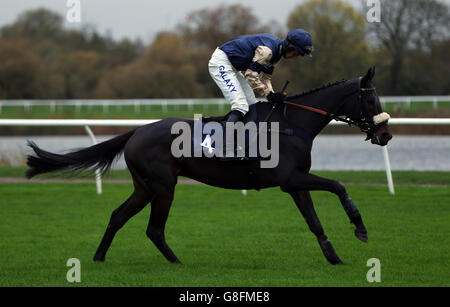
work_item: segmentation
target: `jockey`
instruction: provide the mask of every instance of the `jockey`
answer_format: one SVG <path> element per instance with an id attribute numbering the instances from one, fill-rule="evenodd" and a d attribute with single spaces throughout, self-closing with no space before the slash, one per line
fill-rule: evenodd
<path id="1" fill-rule="evenodd" d="M 285 40 L 282 40 L 271 34 L 263 34 L 245 35 L 239 36 L 225 43 L 216 49 L 212 55 L 208 65 L 210 75 L 221 90 L 225 98 L 231 105 L 231 112 L 228 118 L 227 122 L 235 122 L 241 120 L 248 111 L 250 105 L 257 102 L 255 93 L 260 97 L 266 97 L 269 102 L 281 103 L 287 94 L 280 92 L 274 92 L 271 83 L 271 76 L 274 70 L 274 65 L 277 64 L 282 57 L 286 59 L 296 59 L 299 55 L 303 56 L 312 57 L 311 53 L 313 49 L 311 35 L 306 31 L 302 29 L 296 29 L 289 32 Z M 233 156 L 232 150 L 227 146 L 226 156 Z M 229 138 L 227 138 L 227 145 L 229 145 Z"/>

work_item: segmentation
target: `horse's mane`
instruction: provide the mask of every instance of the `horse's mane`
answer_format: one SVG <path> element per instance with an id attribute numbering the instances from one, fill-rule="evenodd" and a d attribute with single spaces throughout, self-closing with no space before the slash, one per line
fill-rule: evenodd
<path id="1" fill-rule="evenodd" d="M 316 92 L 341 84 L 348 81 L 349 80 L 343 79 L 333 83 L 329 83 L 316 88 L 311 89 L 296 95 L 288 97 L 291 99 L 299 98 L 310 94 Z"/>

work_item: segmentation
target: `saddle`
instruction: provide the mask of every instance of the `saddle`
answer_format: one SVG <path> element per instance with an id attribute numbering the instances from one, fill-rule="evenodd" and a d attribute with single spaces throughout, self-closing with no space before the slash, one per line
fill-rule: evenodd
<path id="1" fill-rule="evenodd" d="M 209 117 L 202 118 L 194 123 L 193 146 L 194 155 L 200 152 L 209 157 L 216 158 L 238 160 L 261 160 L 258 144 L 259 126 L 258 116 L 256 110 L 256 104 L 252 104 L 242 121 L 236 123 L 235 129 L 229 132 L 234 132 L 234 157 L 224 157 L 224 147 L 226 143 L 227 131 L 226 122 L 230 113 L 223 116 Z M 201 134 L 197 132 L 201 128 Z M 234 130 L 238 130 L 236 134 Z"/>
<path id="2" fill-rule="evenodd" d="M 304 130 L 294 129 L 286 126 L 280 122 L 277 131 L 268 123 L 272 112 L 265 114 L 263 119 L 258 118 L 258 114 L 256 108 L 257 104 L 252 104 L 242 121 L 235 124 L 241 125 L 241 131 L 237 131 L 238 135 L 234 137 L 234 156 L 229 158 L 230 160 L 262 160 L 267 158 L 263 158 L 260 152 L 260 141 L 264 136 L 266 143 L 261 145 L 267 148 L 271 148 L 271 140 L 273 131 L 281 135 L 294 136 L 309 141 L 314 140 L 314 135 Z M 194 122 L 194 133 L 192 139 L 193 143 L 192 145 L 194 157 L 203 156 L 203 153 L 210 158 L 219 158 L 223 160 L 229 159 L 224 156 L 224 144 L 226 144 L 226 120 L 231 112 L 223 116 L 211 117 L 206 117 Z"/>

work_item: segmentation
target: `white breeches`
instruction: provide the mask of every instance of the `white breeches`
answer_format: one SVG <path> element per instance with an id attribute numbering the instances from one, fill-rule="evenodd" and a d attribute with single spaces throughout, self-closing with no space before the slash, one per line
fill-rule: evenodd
<path id="1" fill-rule="evenodd" d="M 210 75 L 221 90 L 225 98 L 231 105 L 231 110 L 237 110 L 245 114 L 249 109 L 249 105 L 257 102 L 255 95 L 252 89 L 246 81 L 243 75 L 233 67 L 225 53 L 221 50 L 218 47 L 212 55 L 208 65 Z"/>

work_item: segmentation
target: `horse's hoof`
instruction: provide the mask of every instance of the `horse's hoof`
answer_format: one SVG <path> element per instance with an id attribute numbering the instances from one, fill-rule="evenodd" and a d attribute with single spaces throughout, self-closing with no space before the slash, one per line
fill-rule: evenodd
<path id="1" fill-rule="evenodd" d="M 338 257 L 338 261 L 333 265 L 345 265 L 344 261 L 343 263 Z"/>
<path id="2" fill-rule="evenodd" d="M 368 242 L 368 238 L 367 231 L 363 231 L 356 229 L 355 228 L 355 232 L 354 232 L 356 237 L 363 242 L 367 243 Z"/>
<path id="3" fill-rule="evenodd" d="M 336 256 L 335 258 L 331 259 L 326 259 L 333 265 L 344 265 L 344 263 L 340 258 Z"/>
<path id="4" fill-rule="evenodd" d="M 319 240 L 319 244 L 325 257 L 328 261 L 330 263 L 334 265 L 340 264 L 344 264 L 337 255 L 331 243 L 327 238 L 326 240 L 320 241 Z"/>
<path id="5" fill-rule="evenodd" d="M 95 255 L 93 259 L 95 262 L 103 262 L 105 261 L 105 257 L 103 255 L 103 257 Z"/>

